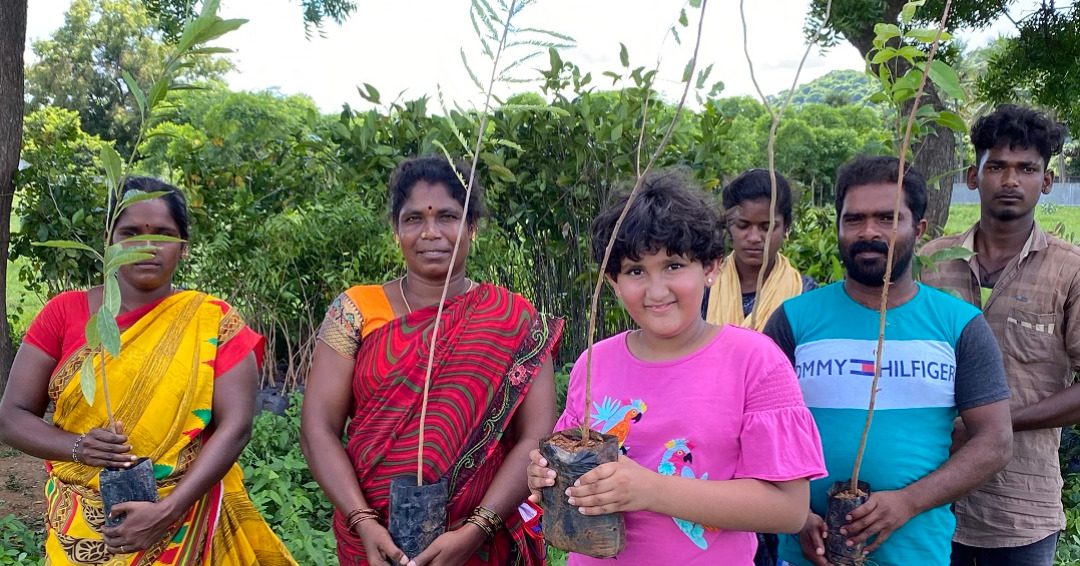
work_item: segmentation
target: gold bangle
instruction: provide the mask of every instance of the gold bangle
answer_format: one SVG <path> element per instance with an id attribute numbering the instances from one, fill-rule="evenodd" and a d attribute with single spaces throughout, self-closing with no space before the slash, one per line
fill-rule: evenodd
<path id="1" fill-rule="evenodd" d="M 487 520 L 493 527 L 496 531 L 504 527 L 504 520 L 500 515 L 491 510 L 481 506 L 479 506 L 474 509 L 473 514 Z"/>
<path id="2" fill-rule="evenodd" d="M 380 517 L 379 512 L 371 508 L 360 508 L 352 510 L 347 516 L 346 521 L 348 530 L 351 531 L 360 523 L 366 520 L 373 519 L 378 520 Z"/>
<path id="3" fill-rule="evenodd" d="M 475 515 L 471 515 L 465 519 L 465 522 L 472 524 L 481 529 L 487 539 L 493 539 L 496 533 L 493 525 L 490 524 L 485 520 Z"/>

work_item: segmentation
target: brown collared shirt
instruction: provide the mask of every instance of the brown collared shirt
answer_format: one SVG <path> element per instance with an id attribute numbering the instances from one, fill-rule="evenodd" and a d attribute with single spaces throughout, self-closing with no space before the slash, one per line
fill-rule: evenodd
<path id="1" fill-rule="evenodd" d="M 1071 386 L 1080 367 L 1080 249 L 1043 231 L 1036 223 L 1021 253 L 1009 262 L 991 290 L 980 285 L 977 259 L 946 261 L 921 271 L 922 282 L 950 291 L 982 310 L 999 343 L 1012 396 L 1012 408 L 1033 404 Z M 1002 472 L 955 504 L 957 529 L 953 540 L 965 545 L 987 548 L 1016 547 L 1036 542 L 1066 527 L 1061 501 L 1062 480 L 1058 457 L 1061 429 L 1056 428 L 1014 432 L 1013 458 Z M 977 224 L 963 234 L 939 238 L 924 246 L 919 254 L 926 256 L 946 248 L 963 247 L 973 252 Z"/>

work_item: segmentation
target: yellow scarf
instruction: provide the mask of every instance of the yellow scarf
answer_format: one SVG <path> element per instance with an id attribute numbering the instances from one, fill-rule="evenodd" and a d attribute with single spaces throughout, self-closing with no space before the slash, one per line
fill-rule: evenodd
<path id="1" fill-rule="evenodd" d="M 747 315 L 743 315 L 742 293 L 740 280 L 733 253 L 726 257 L 720 268 L 717 280 L 710 292 L 706 321 L 715 324 L 730 324 L 762 331 L 771 315 L 786 299 L 801 294 L 803 286 L 801 276 L 786 257 L 778 253 L 772 270 L 757 293 L 754 311 Z M 756 320 L 751 323 L 756 314 Z"/>
<path id="2" fill-rule="evenodd" d="M 228 331 L 242 325 L 232 310 L 226 314 L 204 294 L 186 290 L 166 298 L 122 333 L 122 354 L 118 359 L 106 355 L 105 366 L 116 418 L 123 423 L 134 454 L 152 458 L 160 497 L 168 496 L 197 457 L 202 445 L 204 429 L 210 424 L 214 382 L 214 360 L 219 346 L 232 337 Z M 46 485 L 48 531 L 45 548 L 49 564 L 129 566 L 144 565 L 294 565 L 291 556 L 255 510 L 243 487 L 241 470 L 235 463 L 224 478 L 192 507 L 174 532 L 146 551 L 116 556 L 107 551 L 100 535 L 104 517 L 98 482 L 99 468 L 73 462 L 48 461 L 50 476 Z M 107 425 L 98 355 L 94 359 L 98 398 L 92 407 L 82 397 L 79 375 L 83 360 L 92 353 L 84 347 L 67 356 L 52 377 L 49 390 L 56 404 L 54 422 L 60 429 L 79 434 Z"/>

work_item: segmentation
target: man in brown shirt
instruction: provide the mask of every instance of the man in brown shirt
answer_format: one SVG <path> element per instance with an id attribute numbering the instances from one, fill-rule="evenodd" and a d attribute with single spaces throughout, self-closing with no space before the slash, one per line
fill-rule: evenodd
<path id="1" fill-rule="evenodd" d="M 1058 458 L 1061 427 L 1080 423 L 1080 387 L 1073 386 L 1075 372 L 1080 370 L 1080 249 L 1043 231 L 1033 219 L 1039 196 L 1051 192 L 1054 175 L 1047 167 L 1051 156 L 1061 151 L 1065 129 L 1031 108 L 1002 104 L 993 113 L 978 120 L 970 132 L 977 162 L 966 170 L 968 187 L 979 191 L 981 206 L 980 220 L 964 234 L 940 238 L 926 245 L 920 253 L 926 257 L 944 249 L 962 247 L 974 253 L 970 258 L 944 261 L 922 271 L 922 282 L 951 291 L 980 308 L 998 340 L 1010 389 L 1014 439 L 1013 457 L 1005 469 L 980 488 L 955 504 L 957 527 L 954 538 L 952 565 L 1052 565 L 1058 534 L 1066 525 L 1061 503 L 1062 480 Z M 953 449 L 967 438 L 961 422 L 957 423 Z"/>

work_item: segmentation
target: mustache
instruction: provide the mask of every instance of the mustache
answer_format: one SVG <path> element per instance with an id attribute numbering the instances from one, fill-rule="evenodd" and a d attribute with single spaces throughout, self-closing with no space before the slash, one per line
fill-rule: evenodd
<path id="1" fill-rule="evenodd" d="M 882 254 L 888 254 L 888 243 L 881 241 L 857 241 L 850 246 L 849 250 L 849 254 L 853 256 L 863 252 L 874 252 Z"/>

